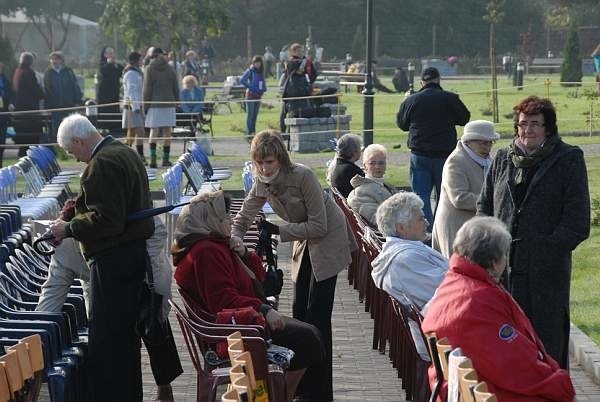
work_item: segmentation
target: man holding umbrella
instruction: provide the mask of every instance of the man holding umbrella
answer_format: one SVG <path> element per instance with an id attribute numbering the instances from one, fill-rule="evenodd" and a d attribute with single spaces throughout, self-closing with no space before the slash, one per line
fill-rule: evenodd
<path id="1" fill-rule="evenodd" d="M 102 137 L 86 117 L 74 113 L 64 119 L 59 127 L 57 137 L 59 145 L 68 153 L 87 164 L 80 181 L 81 187 L 75 208 L 75 217 L 69 222 L 58 220 L 51 224 L 50 229 L 58 242 L 65 237 L 73 237 L 80 242 L 83 254 L 88 262 L 91 272 L 91 294 L 89 332 L 89 348 L 91 392 L 95 401 L 142 401 L 140 339 L 134 330 L 139 307 L 138 299 L 143 283 L 148 257 L 145 240 L 152 235 L 154 228 L 153 220 L 149 218 L 132 221 L 126 220 L 129 214 L 152 207 L 146 171 L 140 159 L 133 150 L 110 136 Z"/>

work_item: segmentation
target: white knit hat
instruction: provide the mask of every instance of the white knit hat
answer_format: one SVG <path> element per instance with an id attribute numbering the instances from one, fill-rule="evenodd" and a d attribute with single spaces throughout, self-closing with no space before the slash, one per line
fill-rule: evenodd
<path id="1" fill-rule="evenodd" d="M 461 137 L 461 141 L 464 142 L 474 140 L 494 141 L 500 138 L 499 134 L 495 132 L 493 123 L 489 121 L 483 120 L 476 120 L 466 123 L 463 134 Z"/>

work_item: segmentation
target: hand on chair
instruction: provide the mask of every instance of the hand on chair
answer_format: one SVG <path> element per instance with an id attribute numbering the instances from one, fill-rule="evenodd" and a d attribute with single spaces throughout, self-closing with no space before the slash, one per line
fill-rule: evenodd
<path id="1" fill-rule="evenodd" d="M 283 330 L 285 327 L 285 321 L 284 321 L 282 316 L 274 309 L 270 309 L 266 315 L 266 320 L 270 330 L 274 331 L 279 330 Z"/>
<path id="2" fill-rule="evenodd" d="M 236 236 L 232 236 L 230 239 L 229 244 L 231 249 L 235 252 L 241 257 L 244 257 L 247 253 L 247 249 L 244 244 L 242 239 Z"/>

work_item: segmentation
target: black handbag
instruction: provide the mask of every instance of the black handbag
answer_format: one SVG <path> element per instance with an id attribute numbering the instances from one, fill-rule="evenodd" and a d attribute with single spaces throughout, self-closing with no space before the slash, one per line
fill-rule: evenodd
<path id="1" fill-rule="evenodd" d="M 259 234 L 259 238 L 256 250 L 257 254 L 266 260 L 266 273 L 264 281 L 261 283 L 264 290 L 264 295 L 267 297 L 280 295 L 283 284 L 284 275 L 282 270 L 277 267 L 277 262 L 273 252 L 271 238 L 271 234 L 265 230 L 261 230 Z"/>
<path id="2" fill-rule="evenodd" d="M 169 333 L 168 322 L 166 318 L 162 316 L 162 308 L 163 296 L 155 292 L 151 261 L 148 255 L 146 266 L 146 279 L 142 286 L 139 301 L 139 309 L 136 324 L 136 332 L 145 342 L 151 345 L 161 345 L 169 339 Z"/>

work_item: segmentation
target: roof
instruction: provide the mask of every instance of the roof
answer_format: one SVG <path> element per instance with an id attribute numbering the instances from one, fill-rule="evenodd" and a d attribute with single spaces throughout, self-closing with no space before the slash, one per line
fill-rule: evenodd
<path id="1" fill-rule="evenodd" d="M 29 19 L 23 11 L 17 11 L 8 15 L 0 15 L 2 22 L 7 23 L 28 23 Z M 83 27 L 98 27 L 98 23 L 93 21 L 82 18 L 75 15 L 71 15 L 70 24 Z M 66 19 L 70 16 L 67 14 L 63 14 L 63 18 Z"/>

